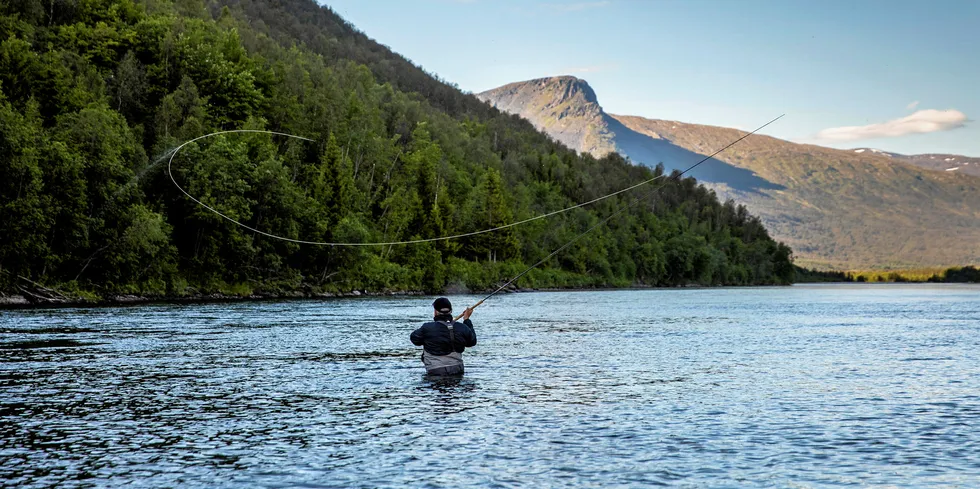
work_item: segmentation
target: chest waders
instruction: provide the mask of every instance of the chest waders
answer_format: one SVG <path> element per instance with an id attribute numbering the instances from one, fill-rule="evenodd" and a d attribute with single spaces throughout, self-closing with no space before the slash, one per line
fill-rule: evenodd
<path id="1" fill-rule="evenodd" d="M 422 356 L 422 360 L 428 374 L 441 376 L 452 375 L 460 375 L 464 374 L 462 354 L 455 351 L 455 341 L 453 324 L 445 321 L 436 321 L 445 325 L 448 329 L 450 337 L 450 353 L 442 356 L 433 355 L 423 350 Z"/>

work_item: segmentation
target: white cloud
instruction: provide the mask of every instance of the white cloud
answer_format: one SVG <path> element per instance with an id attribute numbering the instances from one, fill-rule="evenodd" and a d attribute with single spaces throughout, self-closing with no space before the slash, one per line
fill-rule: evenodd
<path id="1" fill-rule="evenodd" d="M 940 110 L 929 109 L 918 111 L 908 116 L 880 123 L 863 126 L 851 126 L 822 129 L 816 136 L 816 140 L 825 142 L 834 141 L 854 141 L 881 138 L 898 137 L 910 134 L 939 132 L 963 127 L 968 120 L 965 114 L 957 110 Z"/>
<path id="2" fill-rule="evenodd" d="M 910 103 L 905 107 L 909 110 L 913 110 L 918 106 L 920 102 L 918 101 L 914 101 Z"/>

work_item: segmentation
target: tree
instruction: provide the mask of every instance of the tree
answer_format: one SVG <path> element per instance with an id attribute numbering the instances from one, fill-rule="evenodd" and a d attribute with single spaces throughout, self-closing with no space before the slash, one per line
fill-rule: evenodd
<path id="1" fill-rule="evenodd" d="M 350 213 L 352 209 L 351 201 L 354 188 L 351 169 L 349 162 L 338 145 L 335 137 L 331 134 L 328 138 L 326 147 L 321 156 L 319 164 L 315 169 L 309 180 L 312 198 L 321 204 L 325 212 L 325 218 L 330 228 Z"/>
<path id="2" fill-rule="evenodd" d="M 205 108 L 208 102 L 206 98 L 201 97 L 195 84 L 189 77 L 185 76 L 176 90 L 164 97 L 157 111 L 155 127 L 158 139 L 169 145 L 177 141 L 186 140 L 203 134 L 204 125 L 207 115 Z"/>
<path id="3" fill-rule="evenodd" d="M 48 248 L 43 238 L 50 227 L 50 218 L 44 206 L 42 171 L 39 161 L 39 136 L 42 131 L 36 104 L 30 104 L 28 113 L 22 116 L 13 108 L 0 91 L 0 153 L 3 157 L 0 167 L 0 237 L 0 269 L 8 273 L 0 275 L 0 285 L 8 286 L 17 275 L 30 276 L 43 272 Z"/>
<path id="4" fill-rule="evenodd" d="M 489 168 L 483 177 L 474 198 L 477 206 L 475 216 L 475 227 L 480 230 L 498 227 L 513 222 L 513 215 L 508 204 L 499 172 L 493 168 Z M 517 257 L 519 250 L 519 244 L 513 227 L 475 236 L 472 240 L 471 251 L 477 256 L 485 256 L 487 260 L 492 262 Z"/>
<path id="5" fill-rule="evenodd" d="M 119 64 L 112 79 L 112 90 L 113 106 L 116 111 L 122 114 L 132 123 L 137 123 L 143 109 L 146 87 L 147 87 L 145 69 L 136 57 L 132 51 L 128 51 Z"/>
<path id="6" fill-rule="evenodd" d="M 111 282 L 125 288 L 129 286 L 133 292 L 163 294 L 177 269 L 175 260 L 176 250 L 170 243 L 171 226 L 166 223 L 162 215 L 153 211 L 142 205 L 137 204 L 127 210 L 124 217 L 125 226 L 118 240 L 113 242 L 109 260 L 113 270 Z"/>

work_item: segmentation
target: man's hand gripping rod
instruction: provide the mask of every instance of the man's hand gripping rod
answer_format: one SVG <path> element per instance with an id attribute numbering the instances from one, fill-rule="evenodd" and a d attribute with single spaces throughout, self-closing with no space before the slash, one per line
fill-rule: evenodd
<path id="1" fill-rule="evenodd" d="M 465 315 L 467 311 L 471 311 L 483 303 L 486 299 L 481 299 L 481 300 L 472 306 L 468 307 L 464 312 L 454 318 L 454 321 L 457 321 Z"/>

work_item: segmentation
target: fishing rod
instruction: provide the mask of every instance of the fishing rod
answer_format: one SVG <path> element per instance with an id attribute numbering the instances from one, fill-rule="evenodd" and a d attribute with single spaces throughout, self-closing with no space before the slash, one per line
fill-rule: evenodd
<path id="1" fill-rule="evenodd" d="M 636 198 L 631 202 L 619 208 L 611 214 L 573 238 L 536 263 L 528 267 L 472 306 L 467 307 L 470 312 L 526 274 L 597 228 L 603 225 L 613 218 L 629 209 L 667 185 L 669 180 Z M 706 161 L 717 155 L 753 134 L 782 118 L 786 114 L 782 114 L 752 131 L 738 138 L 722 148 L 707 156 L 678 174 L 670 176 L 677 179 Z M 457 321 L 466 313 L 465 312 L 453 319 Z"/>
<path id="2" fill-rule="evenodd" d="M 668 175 L 662 174 L 609 194 L 565 208 L 507 224 L 482 230 L 448 236 L 411 240 L 367 243 L 321 242 L 293 239 L 272 234 L 244 224 L 208 205 L 191 195 L 177 183 L 172 170 L 173 161 L 183 147 L 199 140 L 219 135 L 233 133 L 259 133 L 277 135 L 315 143 L 313 139 L 275 131 L 246 129 L 212 132 L 184 142 L 170 152 L 168 162 L 168 174 L 172 182 L 186 197 L 230 222 L 261 235 L 280 240 L 302 244 L 333 246 L 382 246 L 414 244 L 462 238 L 496 231 L 552 216 L 601 201 L 653 182 Z M 512 278 L 472 306 L 466 309 L 474 309 L 519 279 L 592 231 L 635 205 L 667 184 L 664 182 L 611 214 L 553 251 L 548 255 Z M 698 166 L 753 134 L 782 118 L 783 114 L 747 133 L 677 174 L 669 177 L 678 179 Z M 462 314 L 454 319 L 461 318 Z"/>
<path id="3" fill-rule="evenodd" d="M 172 167 L 173 161 L 182 148 L 199 140 L 219 135 L 233 133 L 262 133 L 298 139 L 314 143 L 314 139 L 274 131 L 245 129 L 214 132 L 189 140 L 179 145 L 169 153 L 167 172 L 172 182 L 186 197 L 219 216 L 235 224 L 258 234 L 271 238 L 299 244 L 326 246 L 384 246 L 417 244 L 463 238 L 493 232 L 520 225 L 566 212 L 598 202 L 648 184 L 667 176 L 659 175 L 606 195 L 561 209 L 499 226 L 460 234 L 430 238 L 384 242 L 326 242 L 312 241 L 289 238 L 266 232 L 250 226 L 231 217 L 206 204 L 193 196 L 177 183 L 173 174 Z"/>

